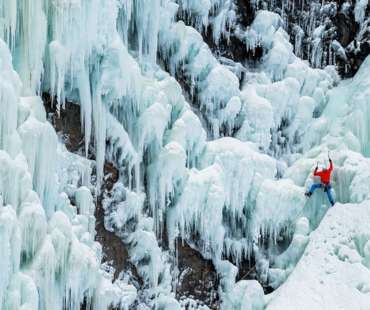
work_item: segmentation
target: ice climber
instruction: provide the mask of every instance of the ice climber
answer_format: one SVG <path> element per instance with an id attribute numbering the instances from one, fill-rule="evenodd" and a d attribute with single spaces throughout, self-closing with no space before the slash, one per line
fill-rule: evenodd
<path id="1" fill-rule="evenodd" d="M 329 201 L 333 207 L 335 203 L 331 192 L 331 186 L 330 182 L 331 174 L 333 170 L 333 163 L 331 159 L 329 157 L 329 162 L 330 164 L 328 168 L 320 171 L 318 171 L 318 167 L 317 165 L 312 175 L 320 177 L 320 179 L 321 183 L 315 183 L 311 186 L 310 190 L 305 193 L 306 197 L 311 197 L 311 196 L 316 189 L 320 188 L 324 188 L 324 190 L 327 194 Z"/>

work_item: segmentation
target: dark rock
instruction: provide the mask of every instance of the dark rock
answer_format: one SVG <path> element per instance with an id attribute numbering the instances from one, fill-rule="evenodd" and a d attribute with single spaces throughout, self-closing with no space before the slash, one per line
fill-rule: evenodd
<path id="1" fill-rule="evenodd" d="M 44 102 L 44 106 L 49 120 L 54 127 L 56 131 L 63 141 L 70 152 L 76 153 L 80 151 L 84 151 L 84 137 L 83 133 L 81 129 L 80 110 L 80 106 L 72 102 L 68 102 L 65 104 L 65 108 L 61 109 L 58 116 L 58 112 L 56 108 L 56 101 L 52 102 L 50 95 L 45 92 L 42 96 Z"/>
<path id="2" fill-rule="evenodd" d="M 220 302 L 217 290 L 219 284 L 219 280 L 217 274 L 212 262 L 203 258 L 200 253 L 192 248 L 184 242 L 178 241 L 177 251 L 178 257 L 179 280 L 176 289 L 177 299 L 180 299 L 190 297 L 195 300 L 201 301 L 211 309 L 220 309 Z"/>

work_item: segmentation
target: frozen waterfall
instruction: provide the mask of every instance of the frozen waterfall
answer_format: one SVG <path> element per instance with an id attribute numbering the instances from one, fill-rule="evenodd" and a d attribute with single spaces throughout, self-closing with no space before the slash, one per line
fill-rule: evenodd
<path id="1" fill-rule="evenodd" d="M 211 265 L 217 275 L 217 309 L 229 310 L 294 309 L 365 309 L 369 303 L 370 236 L 368 232 L 370 180 L 370 99 L 370 58 L 366 58 L 353 79 L 342 80 L 335 69 L 336 58 L 347 53 L 339 42 L 327 45 L 331 32 L 329 18 L 339 11 L 346 15 L 346 5 L 338 8 L 332 3 L 311 3 L 309 16 L 290 28 L 287 11 L 303 14 L 308 1 L 299 1 L 303 7 L 294 6 L 295 1 L 282 0 L 280 9 L 274 9 L 275 1 L 249 1 L 254 14 L 249 25 L 241 23 L 241 1 L 215 0 L 0 0 L 0 310 L 97 309 L 155 309 L 162 310 L 193 309 L 205 310 L 214 308 L 177 292 L 184 277 L 179 268 L 180 255 L 179 245 L 185 244 Z M 122 242 L 136 275 L 123 271 L 116 278 L 109 263 L 101 263 L 105 254 L 96 237 L 96 207 L 103 207 L 105 229 L 116 234 Z M 46 93 L 58 119 L 72 102 L 79 104 L 82 138 L 77 152 L 68 151 L 60 135 L 51 124 L 42 99 Z M 309 201 L 303 194 L 312 181 L 311 173 L 316 164 L 326 167 L 328 151 L 334 160 L 335 170 L 332 183 L 337 203 L 330 211 L 324 192 L 318 191 Z M 353 6 L 355 21 L 359 27 L 358 40 L 364 38 L 368 21 L 368 1 L 358 1 Z M 259 55 L 256 62 L 235 60 L 223 49 L 237 41 L 245 55 Z M 105 168 L 108 161 L 118 173 L 110 190 L 104 186 L 109 176 Z M 247 262 L 253 264 L 253 279 L 241 273 Z M 316 300 L 323 293 L 324 305 Z"/>

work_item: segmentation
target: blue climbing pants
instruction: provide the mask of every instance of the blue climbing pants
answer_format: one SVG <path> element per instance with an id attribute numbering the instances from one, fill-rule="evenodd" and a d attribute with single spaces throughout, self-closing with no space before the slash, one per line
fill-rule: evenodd
<path id="1" fill-rule="evenodd" d="M 331 190 L 332 188 L 330 184 L 324 185 L 326 184 L 317 183 L 312 185 L 309 191 L 311 195 L 316 189 L 320 188 L 324 188 L 324 190 L 327 194 L 328 199 L 332 206 L 334 206 L 335 203 L 332 195 Z"/>

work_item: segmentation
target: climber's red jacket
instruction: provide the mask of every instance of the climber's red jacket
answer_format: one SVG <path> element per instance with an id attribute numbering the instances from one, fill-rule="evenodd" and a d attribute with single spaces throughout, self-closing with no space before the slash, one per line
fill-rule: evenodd
<path id="1" fill-rule="evenodd" d="M 322 183 L 327 185 L 328 184 L 330 183 L 331 172 L 333 171 L 333 164 L 331 160 L 330 161 L 330 165 L 328 169 L 324 169 L 324 170 L 317 172 L 318 168 L 315 169 L 313 175 L 315 176 L 319 176 L 321 180 Z"/>

